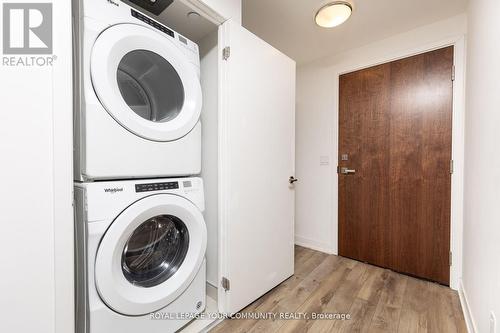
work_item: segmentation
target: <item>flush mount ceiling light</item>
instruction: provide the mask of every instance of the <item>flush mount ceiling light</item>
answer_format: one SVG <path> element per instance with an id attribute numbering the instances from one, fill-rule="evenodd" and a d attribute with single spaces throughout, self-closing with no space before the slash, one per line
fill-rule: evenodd
<path id="1" fill-rule="evenodd" d="M 350 3 L 343 1 L 335 1 L 328 4 L 320 8 L 315 17 L 315 21 L 318 26 L 326 28 L 330 28 L 335 27 L 343 23 L 351 16 L 352 12 L 352 6 Z"/>

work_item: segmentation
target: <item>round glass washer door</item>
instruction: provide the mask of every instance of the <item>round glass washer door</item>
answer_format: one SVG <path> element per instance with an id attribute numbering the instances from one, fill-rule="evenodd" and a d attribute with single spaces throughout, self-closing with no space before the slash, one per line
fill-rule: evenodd
<path id="1" fill-rule="evenodd" d="M 107 112 L 121 125 L 131 132 L 145 139 L 162 142 L 177 140 L 190 132 L 199 120 L 202 104 L 202 95 L 200 82 L 196 70 L 170 38 L 146 27 L 134 24 L 118 24 L 107 29 L 99 36 L 93 47 L 91 57 L 91 75 L 93 86 L 99 100 Z"/>
<path id="2" fill-rule="evenodd" d="M 207 233 L 203 216 L 197 207 L 188 200 L 175 195 L 161 194 L 141 199 L 124 210 L 113 222 L 103 237 L 98 249 L 95 266 L 95 277 L 98 293 L 109 308 L 123 315 L 135 316 L 144 315 L 159 310 L 172 302 L 190 285 L 200 268 L 206 251 Z"/>

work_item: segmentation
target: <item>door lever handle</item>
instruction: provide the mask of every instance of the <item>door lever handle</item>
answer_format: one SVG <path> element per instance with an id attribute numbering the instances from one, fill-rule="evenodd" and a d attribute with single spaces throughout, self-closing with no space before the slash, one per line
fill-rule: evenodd
<path id="1" fill-rule="evenodd" d="M 289 179 L 289 183 L 292 184 L 293 184 L 299 180 L 294 177 L 292 175 Z"/>
<path id="2" fill-rule="evenodd" d="M 356 173 L 356 170 L 354 169 L 350 169 L 346 167 L 342 167 L 340 170 L 340 173 L 345 175 L 354 174 Z"/>

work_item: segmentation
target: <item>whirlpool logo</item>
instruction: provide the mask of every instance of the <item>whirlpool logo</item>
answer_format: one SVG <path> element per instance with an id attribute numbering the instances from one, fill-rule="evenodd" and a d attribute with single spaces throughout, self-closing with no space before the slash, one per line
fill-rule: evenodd
<path id="1" fill-rule="evenodd" d="M 103 190 L 107 193 L 115 194 L 114 193 L 122 192 L 125 190 L 122 188 L 106 188 Z"/>
<path id="2" fill-rule="evenodd" d="M 53 51 L 53 7 L 52 3 L 3 3 L 3 54 L 2 65 L 7 66 L 51 66 L 56 57 L 52 55 Z"/>

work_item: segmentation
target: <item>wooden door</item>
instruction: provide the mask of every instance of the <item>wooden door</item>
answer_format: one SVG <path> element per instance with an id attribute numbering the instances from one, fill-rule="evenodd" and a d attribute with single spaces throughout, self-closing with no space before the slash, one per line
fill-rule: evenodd
<path id="1" fill-rule="evenodd" d="M 219 214 L 220 224 L 219 235 L 220 249 L 219 253 L 220 281 L 225 281 L 218 289 L 218 303 L 221 312 L 236 313 L 292 275 L 294 270 L 294 187 L 289 182 L 289 177 L 294 175 L 295 159 L 295 62 L 239 25 L 229 20 L 220 29 L 220 49 L 231 47 L 225 58 L 220 56 L 220 77 L 221 81 L 219 123 L 220 136 L 219 149 Z"/>
<path id="2" fill-rule="evenodd" d="M 340 76 L 339 109 L 339 254 L 347 257 L 449 285 L 450 222 L 451 200 L 451 178 L 450 169 L 452 140 L 453 46 L 347 74 Z"/>

